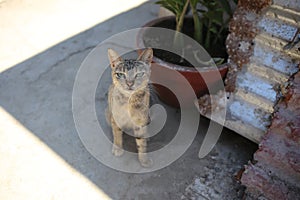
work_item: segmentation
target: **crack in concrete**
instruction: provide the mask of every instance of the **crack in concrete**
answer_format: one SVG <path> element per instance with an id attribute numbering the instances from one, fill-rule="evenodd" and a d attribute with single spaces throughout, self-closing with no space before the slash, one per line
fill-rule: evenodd
<path id="1" fill-rule="evenodd" d="M 83 49 L 78 50 L 78 51 L 73 52 L 69 54 L 63 58 L 59 60 L 53 64 L 45 71 L 39 74 L 38 77 L 33 80 L 29 81 L 29 84 L 31 84 L 35 82 L 40 80 L 43 76 L 51 71 L 57 67 L 57 66 L 66 61 L 71 57 L 75 55 L 86 51 L 92 49 L 96 47 L 96 45 L 92 45 L 94 46 L 89 46 Z"/>

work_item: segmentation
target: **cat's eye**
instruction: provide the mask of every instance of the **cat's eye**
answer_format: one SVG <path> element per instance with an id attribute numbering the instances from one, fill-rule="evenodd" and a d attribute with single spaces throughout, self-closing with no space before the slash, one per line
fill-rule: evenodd
<path id="1" fill-rule="evenodd" d="M 144 74 L 144 72 L 139 72 L 141 73 L 137 73 L 136 76 L 137 77 L 142 77 Z"/>
<path id="2" fill-rule="evenodd" d="M 121 79 L 121 78 L 125 78 L 125 74 L 121 73 L 115 73 L 116 77 L 116 78 Z"/>

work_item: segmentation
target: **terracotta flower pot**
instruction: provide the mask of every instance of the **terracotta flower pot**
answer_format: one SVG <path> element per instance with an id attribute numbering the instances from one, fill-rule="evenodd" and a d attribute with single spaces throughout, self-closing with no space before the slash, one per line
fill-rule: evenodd
<path id="1" fill-rule="evenodd" d="M 212 87 L 217 83 L 225 78 L 228 68 L 226 64 L 215 67 L 210 67 L 198 68 L 198 70 L 193 67 L 189 66 L 183 66 L 166 62 L 154 55 L 153 60 L 151 67 L 151 75 L 150 79 L 153 84 L 153 86 L 159 97 L 162 101 L 174 107 L 179 107 L 179 102 L 174 93 L 178 94 L 184 98 L 184 104 L 193 104 L 194 99 L 195 95 L 198 97 L 208 92 L 208 84 L 210 89 Z M 172 17 L 165 17 L 156 19 L 144 25 L 144 27 L 160 27 L 165 28 L 174 29 L 175 23 L 175 18 L 171 16 Z M 186 88 L 186 82 L 177 74 L 180 73 L 188 82 L 192 88 L 195 94 L 193 96 Z M 143 36 L 144 32 L 141 32 L 138 37 L 138 47 L 147 46 L 143 42 Z M 171 90 L 164 86 L 156 83 L 161 82 L 162 79 L 168 85 L 172 85 L 173 89 Z M 191 27 L 183 27 L 183 29 L 188 29 Z M 183 106 L 189 106 L 187 105 L 180 105 Z M 154 52 L 155 55 L 155 49 Z"/>

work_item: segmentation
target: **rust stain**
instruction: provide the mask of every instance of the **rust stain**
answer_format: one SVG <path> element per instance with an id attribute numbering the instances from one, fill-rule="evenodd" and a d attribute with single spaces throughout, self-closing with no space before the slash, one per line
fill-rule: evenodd
<path id="1" fill-rule="evenodd" d="M 259 13 L 265 8 L 271 5 L 272 1 L 273 0 L 241 0 L 238 2 L 238 6 L 248 11 L 252 11 L 258 13 Z"/>

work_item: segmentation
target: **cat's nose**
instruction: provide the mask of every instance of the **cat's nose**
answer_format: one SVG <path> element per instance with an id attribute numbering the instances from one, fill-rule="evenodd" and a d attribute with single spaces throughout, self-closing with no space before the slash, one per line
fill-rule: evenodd
<path id="1" fill-rule="evenodd" d="M 134 83 L 134 81 L 126 81 L 126 84 L 130 87 L 132 87 Z"/>

